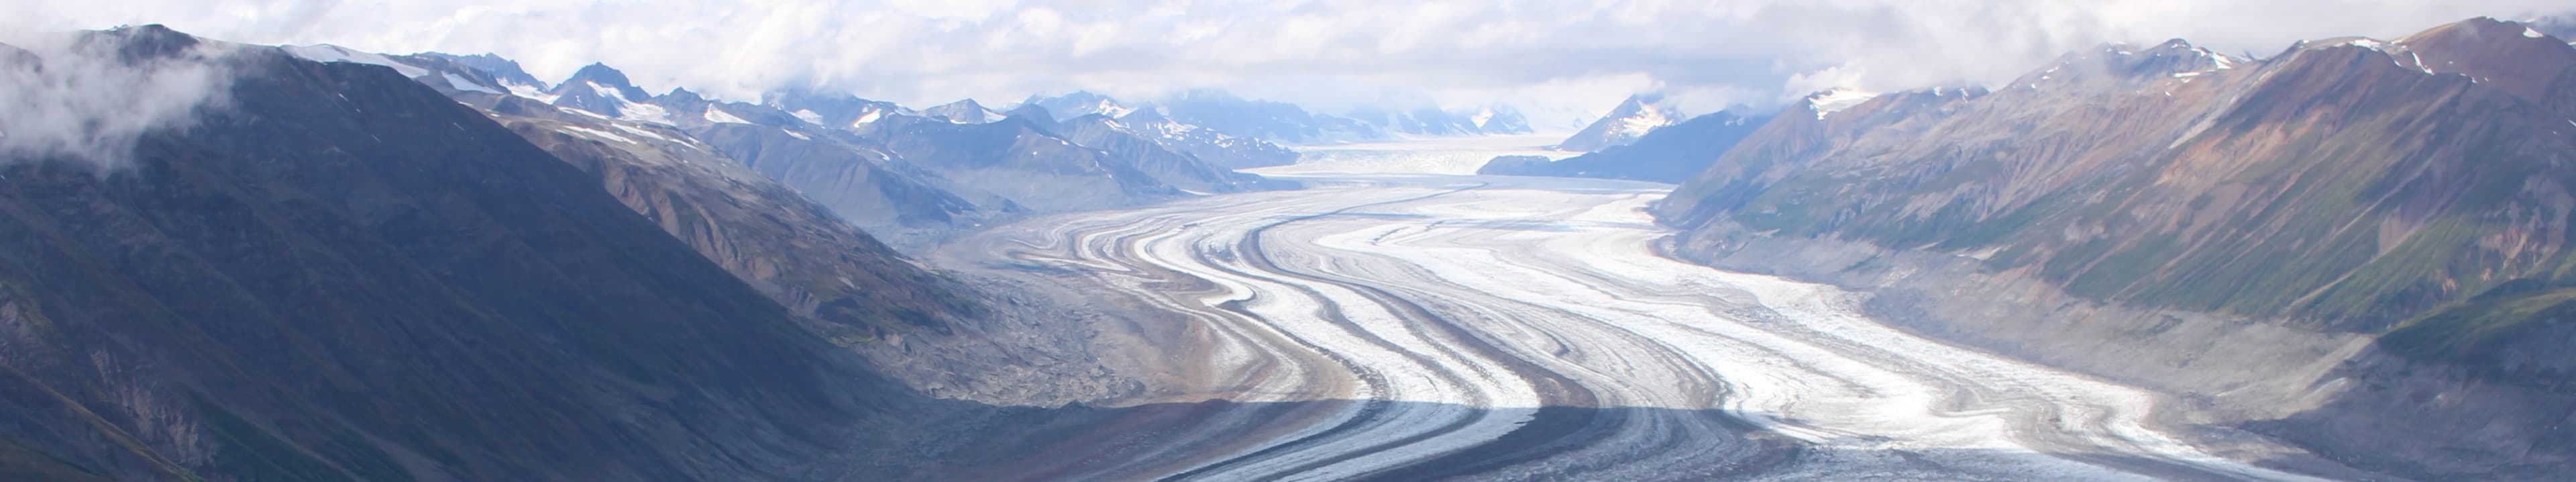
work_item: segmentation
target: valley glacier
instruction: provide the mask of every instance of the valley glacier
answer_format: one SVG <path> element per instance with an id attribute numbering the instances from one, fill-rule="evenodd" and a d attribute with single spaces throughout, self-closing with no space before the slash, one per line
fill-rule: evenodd
<path id="1" fill-rule="evenodd" d="M 2194 446 L 2152 392 L 1918 337 L 1871 320 L 1858 308 L 1862 296 L 1824 285 L 1712 269 L 1659 256 L 1655 245 L 1669 233 L 1641 210 L 1670 186 L 1644 182 L 1377 172 L 1418 170 L 1498 150 L 1471 145 L 1472 155 L 1423 147 L 1372 150 L 1405 163 L 1372 165 L 1349 159 L 1271 168 L 1263 173 L 1308 182 L 1305 190 L 1205 196 L 1131 210 L 1068 214 L 1000 227 L 944 247 L 947 263 L 1064 277 L 1187 319 L 1133 347 L 1167 389 L 1132 403 L 1192 407 L 1103 425 L 1100 429 L 1153 434 L 1122 444 L 1059 444 L 1000 472 L 1092 480 L 1854 480 L 2308 480 L 2306 476 L 2232 460 Z"/>

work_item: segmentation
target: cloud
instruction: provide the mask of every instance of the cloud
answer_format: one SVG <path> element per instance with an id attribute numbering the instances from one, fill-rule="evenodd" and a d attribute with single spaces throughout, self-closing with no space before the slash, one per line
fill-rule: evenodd
<path id="1" fill-rule="evenodd" d="M 1661 88 L 1719 102 L 1779 102 L 1831 84 L 1875 90 L 2000 83 L 2067 51 L 2111 41 L 2150 43 L 2178 37 L 2225 51 L 2275 52 L 2297 39 L 2349 35 L 2391 37 L 2478 14 L 2512 18 L 2569 11 L 2563 0 L 2311 0 L 2256 2 L 2205 0 L 1612 0 L 1599 1 L 1133 0 L 1046 2 L 1003 0 L 888 0 L 884 1 L 726 0 L 527 2 L 512 0 L 397 0 L 346 3 L 328 0 L 134 0 L 105 6 L 41 1 L 34 16 L 56 18 L 56 28 L 91 28 L 122 23 L 162 22 L 189 32 L 251 43 L 331 43 L 375 51 L 493 52 L 518 59 L 541 77 L 559 78 L 594 60 L 620 67 L 655 92 L 678 86 L 740 100 L 780 86 L 819 87 L 921 106 L 968 96 L 1002 105 L 1028 94 L 1087 89 L 1135 98 L 1191 88 L 1223 88 L 1257 96 L 1320 105 L 1371 102 L 1394 92 L 1449 101 L 1606 109 L 1637 88 Z"/>
<path id="2" fill-rule="evenodd" d="M 0 86 L 0 161 L 52 158 L 69 158 L 111 167 L 122 166 L 129 160 L 136 142 L 148 132 L 190 127 L 204 110 L 226 104 L 231 77 L 223 59 L 232 48 L 203 42 L 168 54 L 122 50 L 114 35 L 48 34 L 0 40 Z"/>

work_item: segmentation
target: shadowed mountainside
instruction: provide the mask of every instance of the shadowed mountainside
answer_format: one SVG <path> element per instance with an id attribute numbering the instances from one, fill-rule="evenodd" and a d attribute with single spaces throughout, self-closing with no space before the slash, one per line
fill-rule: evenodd
<path id="1" fill-rule="evenodd" d="M 547 154 L 474 111 L 379 66 L 299 61 L 272 48 L 215 45 L 238 74 L 228 107 L 186 130 L 145 136 L 129 169 L 105 171 L 72 159 L 15 159 L 0 185 L 0 357 L 0 436 L 12 455 L 123 480 L 736 480 L 787 478 L 850 448 L 850 430 L 909 393 L 807 333 L 791 314 L 597 188 L 597 178 Z M 154 25 L 88 35 L 138 57 L 178 55 L 200 41 Z"/>

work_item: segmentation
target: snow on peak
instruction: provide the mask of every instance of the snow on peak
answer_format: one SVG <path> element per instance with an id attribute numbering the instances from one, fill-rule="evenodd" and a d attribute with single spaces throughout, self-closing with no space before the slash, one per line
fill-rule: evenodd
<path id="1" fill-rule="evenodd" d="M 1849 89 L 1837 88 L 1828 90 L 1811 95 L 1807 99 L 1815 112 L 1818 119 L 1823 119 L 1830 114 L 1855 106 L 1877 97 L 1880 93 Z"/>
<path id="2" fill-rule="evenodd" d="M 1638 139 L 1655 129 L 1677 123 L 1679 119 L 1674 118 L 1667 109 L 1648 104 L 1633 115 L 1619 119 L 1612 129 L 1614 136 L 1620 139 Z"/>
<path id="3" fill-rule="evenodd" d="M 2382 51 L 2386 51 L 2388 46 L 2386 43 L 2372 39 L 2366 38 L 2357 38 L 2339 45 L 2344 46 L 2352 46 L 2365 48 Z"/>
<path id="4" fill-rule="evenodd" d="M 327 44 L 301 46 L 282 46 L 284 50 L 297 57 L 320 63 L 343 62 L 385 66 L 392 68 L 407 78 L 417 78 L 429 74 L 428 70 L 393 60 L 380 54 L 358 51 Z"/>
<path id="5" fill-rule="evenodd" d="M 709 122 L 720 124 L 725 123 L 751 124 L 751 122 L 731 114 L 713 106 L 709 106 L 703 116 Z"/>
<path id="6" fill-rule="evenodd" d="M 2525 37 L 2530 38 L 2540 38 L 2544 37 L 2544 34 L 2530 27 L 2526 26 L 2521 34 Z"/>
<path id="7" fill-rule="evenodd" d="M 1070 115 L 1077 115 L 1098 114 L 1113 118 L 1122 117 L 1134 111 L 1134 109 L 1121 105 L 1108 98 L 1097 98 L 1091 102 L 1066 114 Z"/>
<path id="8" fill-rule="evenodd" d="M 613 103 L 619 119 L 643 123 L 667 125 L 675 125 L 667 109 L 653 104 L 629 101 L 620 94 L 618 89 L 595 82 L 586 82 L 587 86 L 609 102 Z"/>

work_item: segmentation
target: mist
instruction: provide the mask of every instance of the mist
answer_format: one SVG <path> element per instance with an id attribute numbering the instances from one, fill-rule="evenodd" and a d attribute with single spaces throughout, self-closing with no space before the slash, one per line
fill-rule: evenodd
<path id="1" fill-rule="evenodd" d="M 115 169 L 129 164 L 137 142 L 148 133 L 192 127 L 203 113 L 226 105 L 231 79 L 224 61 L 236 47 L 201 41 L 177 51 L 155 55 L 120 51 L 116 36 L 133 33 L 132 28 L 98 34 L 47 33 L 0 39 L 0 163 L 45 159 L 72 159 Z"/>

